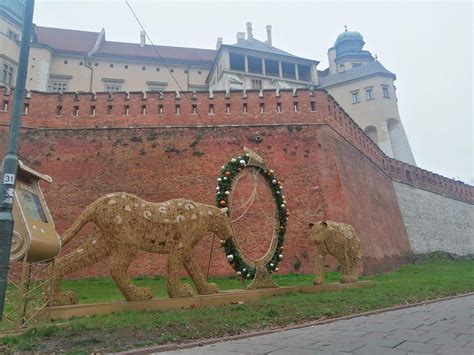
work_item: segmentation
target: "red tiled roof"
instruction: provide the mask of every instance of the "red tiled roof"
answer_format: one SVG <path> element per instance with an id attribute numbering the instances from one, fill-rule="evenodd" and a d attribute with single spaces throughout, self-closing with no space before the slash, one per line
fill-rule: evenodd
<path id="1" fill-rule="evenodd" d="M 37 43 L 47 45 L 55 49 L 69 51 L 88 53 L 93 49 L 99 35 L 99 32 L 93 32 L 83 31 L 64 29 L 36 26 Z"/>
<path id="2" fill-rule="evenodd" d="M 159 58 L 157 51 L 164 59 L 180 61 L 186 61 L 207 62 L 210 64 L 214 61 L 217 51 L 215 50 L 181 47 L 163 46 L 154 46 L 148 45 L 142 47 L 137 43 L 129 43 L 108 41 L 104 41 L 94 55 L 111 57 L 141 59 Z M 71 51 L 85 53 L 91 52 L 99 36 L 99 32 L 92 32 L 36 26 L 37 43 L 47 45 L 59 51 Z"/>

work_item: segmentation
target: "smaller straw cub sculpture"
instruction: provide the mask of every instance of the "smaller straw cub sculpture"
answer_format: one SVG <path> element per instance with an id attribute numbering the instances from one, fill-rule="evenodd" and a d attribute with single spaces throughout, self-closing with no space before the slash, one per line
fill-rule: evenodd
<path id="1" fill-rule="evenodd" d="M 327 254 L 333 255 L 336 258 L 340 265 L 342 275 L 340 281 L 342 283 L 356 282 L 358 279 L 358 266 L 362 257 L 361 242 L 354 229 L 351 225 L 329 221 L 322 221 L 315 224 L 311 223 L 308 225 L 311 229 L 311 239 L 314 243 L 316 251 L 315 260 L 315 271 L 316 277 L 313 282 L 315 285 L 324 283 L 324 259 Z"/>

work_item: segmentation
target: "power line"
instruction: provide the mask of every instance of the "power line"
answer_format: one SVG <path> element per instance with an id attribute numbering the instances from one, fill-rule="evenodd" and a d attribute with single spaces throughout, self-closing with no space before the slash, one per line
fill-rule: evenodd
<path id="1" fill-rule="evenodd" d="M 154 50 L 159 57 L 163 63 L 168 72 L 171 76 L 179 89 L 180 95 L 183 95 L 190 105 L 192 105 L 191 101 L 187 95 L 185 94 L 183 89 L 165 61 L 151 39 L 143 25 L 135 12 L 129 2 L 129 0 L 125 0 L 126 5 L 127 5 L 138 24 L 144 33 L 146 37 L 151 44 Z M 213 138 L 222 150 L 228 155 L 228 153 L 224 147 L 221 144 L 218 139 L 213 133 L 211 129 L 210 129 L 202 118 L 198 111 L 196 111 L 198 118 L 202 124 L 210 133 Z"/>

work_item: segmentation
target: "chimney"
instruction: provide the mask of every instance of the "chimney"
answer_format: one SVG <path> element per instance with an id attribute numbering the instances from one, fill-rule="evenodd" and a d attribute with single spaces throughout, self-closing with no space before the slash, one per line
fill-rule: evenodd
<path id="1" fill-rule="evenodd" d="M 237 43 L 241 43 L 240 42 L 245 40 L 245 33 L 243 32 L 237 32 L 236 39 L 237 39 Z"/>
<path id="2" fill-rule="evenodd" d="M 144 31 L 141 31 L 140 34 L 140 47 L 145 47 L 146 40 L 146 36 Z"/>
<path id="3" fill-rule="evenodd" d="M 254 40 L 253 39 L 252 28 L 252 24 L 251 22 L 247 22 L 246 24 L 247 30 L 247 39 L 250 41 Z"/>
<path id="4" fill-rule="evenodd" d="M 267 25 L 266 27 L 267 35 L 267 42 L 266 42 L 269 47 L 272 47 L 272 34 L 271 29 L 272 31 L 272 27 L 271 25 Z"/>
<path id="5" fill-rule="evenodd" d="M 217 40 L 216 46 L 216 50 L 219 50 L 223 42 L 223 41 L 222 37 L 218 37 Z"/>

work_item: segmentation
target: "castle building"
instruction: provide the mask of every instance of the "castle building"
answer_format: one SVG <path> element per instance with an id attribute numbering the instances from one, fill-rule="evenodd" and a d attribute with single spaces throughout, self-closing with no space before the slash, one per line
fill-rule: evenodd
<path id="1" fill-rule="evenodd" d="M 308 236 L 308 221 L 333 220 L 351 224 L 359 233 L 364 253 L 363 270 L 368 273 L 391 269 L 411 259 L 411 253 L 426 253 L 440 250 L 461 255 L 473 254 L 474 187 L 412 165 L 413 159 L 399 117 L 394 85 L 395 76 L 366 50 L 360 32 L 344 31 L 329 50 L 329 68 L 318 72 L 317 61 L 293 55 L 274 46 L 270 26 L 266 42 L 254 38 L 251 24 L 247 24 L 247 34 L 239 33 L 236 44 L 224 44 L 219 39 L 216 50 L 147 45 L 142 33 L 139 44 L 107 41 L 105 31 L 87 32 L 36 26 L 32 40 L 28 76 L 28 92 L 25 96 L 20 155 L 27 164 L 51 175 L 56 182 L 44 189 L 58 232 L 66 230 L 86 206 L 103 194 L 124 190 L 150 201 L 161 201 L 185 196 L 196 201 L 215 204 L 214 184 L 222 163 L 242 153 L 243 146 L 258 151 L 276 171 L 288 197 L 289 222 L 285 240 L 285 250 L 280 272 L 294 272 L 292 259 L 301 258 L 300 272 L 308 273 L 313 271 L 314 249 Z M 3 71 L 0 75 L 0 140 L 7 141 L 22 19 L 21 0 L 0 0 L 0 58 Z M 216 245 L 208 238 L 194 250 L 202 268 L 211 265 L 212 275 L 230 275 L 234 273 L 223 252 L 209 253 Z M 250 213 L 239 227 L 240 236 L 250 236 L 245 243 L 246 250 L 261 250 L 265 213 Z M 153 275 L 166 273 L 165 261 L 159 254 L 144 253 L 130 271 L 132 275 Z M 76 276 L 104 276 L 104 264 L 97 264 Z M 65 253 L 86 240 L 85 234 L 66 246 Z"/>
<path id="2" fill-rule="evenodd" d="M 252 23 L 247 23 L 247 33 L 238 32 L 236 44 L 223 44 L 220 37 L 217 41 L 216 50 L 155 45 L 147 45 L 145 34 L 140 32 L 140 43 L 126 43 L 106 40 L 106 31 L 92 32 L 35 26 L 31 45 L 26 89 L 45 92 L 106 92 L 113 93 L 127 91 L 218 91 L 314 88 L 322 88 L 328 91 L 374 142 L 390 157 L 415 165 L 415 161 L 399 114 L 394 82 L 397 78 L 368 52 L 362 49 L 365 43 L 360 33 L 346 30 L 338 36 L 334 45 L 328 52 L 329 67 L 321 72 L 317 68 L 319 61 L 296 56 L 273 46 L 271 25 L 266 27 L 267 41 L 260 41 L 253 36 Z M 24 0 L 0 0 L 0 85 L 14 86 L 23 18 Z"/>
<path id="3" fill-rule="evenodd" d="M 0 83 L 13 86 L 16 76 L 16 70 L 18 62 L 19 46 L 20 35 L 23 21 L 25 4 L 23 0 L 0 0 L 0 70 Z"/>
<path id="4" fill-rule="evenodd" d="M 333 47 L 329 48 L 328 55 L 329 67 L 319 74 L 320 87 L 326 89 L 356 121 L 365 132 L 387 155 L 408 163 L 415 165 L 415 160 L 402 124 L 398 108 L 395 85 L 396 75 L 389 71 L 375 58 L 367 51 L 363 50 L 364 42 L 362 35 L 358 32 L 348 31 L 343 32 L 338 36 Z"/>

